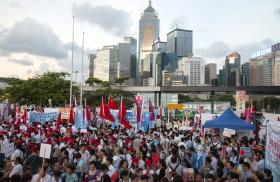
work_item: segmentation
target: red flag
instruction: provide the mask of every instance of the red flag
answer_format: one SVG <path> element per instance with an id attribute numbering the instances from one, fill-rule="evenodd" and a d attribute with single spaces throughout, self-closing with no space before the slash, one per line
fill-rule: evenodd
<path id="1" fill-rule="evenodd" d="M 88 106 L 86 106 L 86 117 L 87 121 L 90 121 L 91 120 L 91 116 L 90 107 Z"/>
<path id="2" fill-rule="evenodd" d="M 121 124 L 123 124 L 125 128 L 130 129 L 130 126 L 129 121 L 128 121 L 125 119 L 126 115 L 126 107 L 123 101 L 123 99 L 121 99 L 121 102 L 118 115 L 118 119 L 119 119 Z"/>
<path id="3" fill-rule="evenodd" d="M 241 149 L 240 148 L 239 156 L 241 157 L 245 155 L 245 151 Z"/>
<path id="4" fill-rule="evenodd" d="M 69 121 L 69 123 L 73 125 L 74 123 L 74 111 L 72 107 L 70 110 Z"/>
<path id="5" fill-rule="evenodd" d="M 150 119 L 151 121 L 155 121 L 155 118 L 154 107 L 150 99 L 149 100 L 149 111 L 151 114 L 150 115 Z"/>
<path id="6" fill-rule="evenodd" d="M 118 109 L 118 108 L 117 104 L 111 96 L 109 98 L 108 105 L 109 109 L 113 109 L 114 110 Z"/>
<path id="7" fill-rule="evenodd" d="M 56 124 L 56 129 L 57 131 L 60 127 L 61 123 L 61 112 L 59 112 Z"/>
<path id="8" fill-rule="evenodd" d="M 108 121 L 114 122 L 114 119 L 110 112 L 109 108 L 105 103 L 103 99 L 103 98 L 102 96 L 102 101 L 100 111 L 100 117 L 103 119 L 110 120 Z"/>

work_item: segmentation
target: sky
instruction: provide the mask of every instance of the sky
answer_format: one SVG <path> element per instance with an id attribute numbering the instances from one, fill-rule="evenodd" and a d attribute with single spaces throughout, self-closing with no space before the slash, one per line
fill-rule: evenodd
<path id="1" fill-rule="evenodd" d="M 62 71 L 71 72 L 72 20 L 75 15 L 74 52 L 74 70 L 81 73 L 82 51 L 82 31 L 85 35 L 84 77 L 88 76 L 88 54 L 94 53 L 105 45 L 112 45 L 123 41 L 123 36 L 132 36 L 138 39 L 138 23 L 141 13 L 148 5 L 148 0 L 0 0 L 0 77 L 16 77 L 25 79 L 47 71 Z M 166 40 L 166 35 L 171 28 L 177 24 L 179 28 L 193 30 L 194 56 L 202 56 L 207 63 L 214 62 L 221 68 L 227 54 L 237 50 L 241 55 L 242 63 L 249 61 L 252 53 L 276 43 L 280 42 L 280 0 L 171 0 L 152 0 L 152 6 L 158 11 L 160 22 L 160 32 L 161 40 Z M 75 74 L 74 79 L 79 80 L 82 74 Z"/>

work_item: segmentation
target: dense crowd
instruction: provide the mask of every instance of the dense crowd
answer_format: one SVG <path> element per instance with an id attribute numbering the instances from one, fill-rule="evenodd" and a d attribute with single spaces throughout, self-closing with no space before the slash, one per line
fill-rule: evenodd
<path id="1" fill-rule="evenodd" d="M 2 152 L 0 155 L 0 164 L 3 168 L 0 178 L 1 182 L 83 182 L 88 182 L 99 181 L 108 182 L 112 181 L 131 182 L 145 181 L 162 182 L 172 181 L 177 182 L 215 182 L 213 181 L 222 182 L 272 182 L 273 178 L 270 170 L 265 168 L 264 157 L 264 150 L 259 140 L 255 138 L 239 137 L 237 134 L 230 137 L 224 137 L 216 130 L 209 130 L 202 132 L 199 130 L 180 130 L 175 127 L 169 130 L 164 124 L 159 128 L 155 128 L 146 132 L 124 129 L 126 128 L 113 128 L 108 124 L 103 124 L 99 129 L 93 125 L 87 128 L 87 132 L 82 132 L 79 130 L 75 132 L 68 126 L 63 126 L 57 131 L 53 126 L 46 124 L 43 125 L 34 123 L 28 126 L 25 132 L 20 130 L 20 125 L 2 121 L 0 124 L 0 148 L 6 143 L 13 142 L 16 149 L 12 156 L 6 158 Z M 52 144 L 52 150 L 50 159 L 44 159 L 39 157 L 40 143 Z M 240 146 L 250 147 L 252 155 L 247 157 L 240 154 Z"/>

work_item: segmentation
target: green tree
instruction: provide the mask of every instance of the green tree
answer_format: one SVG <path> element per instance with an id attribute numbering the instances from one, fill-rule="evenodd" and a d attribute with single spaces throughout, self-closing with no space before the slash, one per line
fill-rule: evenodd
<path id="1" fill-rule="evenodd" d="M 102 86 L 103 87 L 91 93 L 85 93 L 84 95 L 86 99 L 88 104 L 90 104 L 94 107 L 100 106 L 101 104 L 101 99 L 103 96 L 105 100 L 108 101 L 108 97 L 111 96 L 112 96 L 117 103 L 120 104 L 120 98 L 122 97 L 124 100 L 126 104 L 127 108 L 131 108 L 133 105 L 133 96 L 134 96 L 132 92 L 129 92 L 121 90 L 121 84 L 122 86 L 125 82 L 125 81 L 129 79 L 128 77 L 123 77 L 125 78 L 115 78 L 115 82 L 103 81 L 96 78 L 90 78 L 85 82 L 88 84 L 94 84 L 92 83 L 98 84 Z M 119 89 L 113 88 L 111 86 L 116 83 L 117 85 L 118 83 Z"/>
<path id="2" fill-rule="evenodd" d="M 55 72 L 47 72 L 41 75 L 37 75 L 27 80 L 13 79 L 9 81 L 8 85 L 4 90 L 5 95 L 10 102 L 18 102 L 21 104 L 33 104 L 46 106 L 51 98 L 53 106 L 64 106 L 65 102 L 69 100 L 69 95 L 70 81 L 65 79 L 69 74 L 63 72 L 59 73 Z M 73 95 L 78 94 L 78 88 L 75 86 L 73 86 Z"/>
<path id="3" fill-rule="evenodd" d="M 115 78 L 115 83 L 119 85 L 119 89 L 121 89 L 121 87 L 125 82 L 125 81 L 129 80 L 129 77 L 124 77 L 122 78 Z"/>

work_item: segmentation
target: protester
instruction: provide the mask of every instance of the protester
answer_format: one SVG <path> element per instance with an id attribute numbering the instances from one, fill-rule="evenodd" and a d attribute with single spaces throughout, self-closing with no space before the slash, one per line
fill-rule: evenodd
<path id="1" fill-rule="evenodd" d="M 10 157 L 5 159 L 4 164 L 3 176 L 0 181 L 37 182 L 93 182 L 98 181 L 111 182 L 130 182 L 147 181 L 162 182 L 167 181 L 182 182 L 202 182 L 227 181 L 231 182 L 238 181 L 242 182 L 255 181 L 272 182 L 273 178 L 271 170 L 265 168 L 264 163 L 264 152 L 256 147 L 262 144 L 260 140 L 254 138 L 244 137 L 240 137 L 236 134 L 231 137 L 225 137 L 221 135 L 219 131 L 210 129 L 205 131 L 200 128 L 199 123 L 182 130 L 178 128 L 166 128 L 166 123 L 162 123 L 163 127 L 150 129 L 145 132 L 141 130 L 129 129 L 121 125 L 118 127 L 112 126 L 110 122 L 106 121 L 98 125 L 96 119 L 92 123 L 88 123 L 86 130 L 73 130 L 73 125 L 65 121 L 58 127 L 49 123 L 43 123 L 35 122 L 26 124 L 15 122 L 8 122 L 0 121 L 0 125 L 5 124 L 10 126 L 10 128 L 0 127 L 0 145 L 11 142 L 15 142 L 15 151 Z M 39 156 L 40 143 L 50 144 L 52 147 L 51 153 L 49 161 Z M 250 147 L 251 151 L 251 155 L 246 156 L 240 154 L 240 147 Z M 174 118 L 173 125 L 177 127 L 179 121 Z M 27 128 L 26 132 L 21 132 L 20 125 Z"/>

